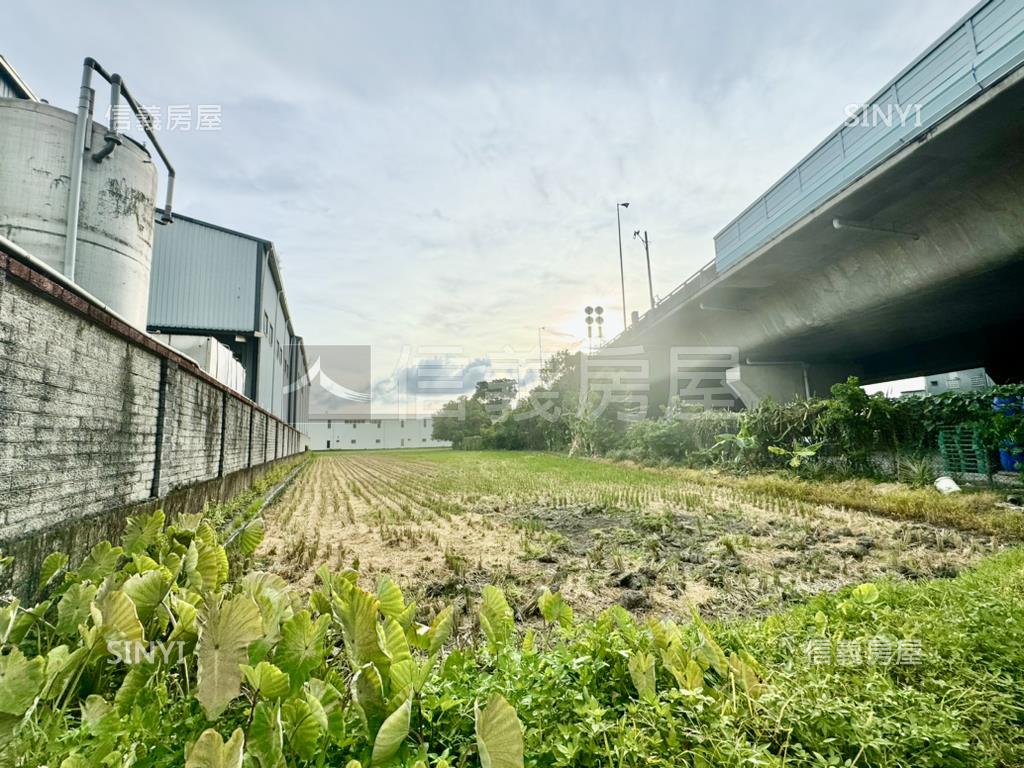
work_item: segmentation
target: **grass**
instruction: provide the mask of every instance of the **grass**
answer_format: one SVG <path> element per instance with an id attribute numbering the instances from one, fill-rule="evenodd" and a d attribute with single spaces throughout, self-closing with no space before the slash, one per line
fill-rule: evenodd
<path id="1" fill-rule="evenodd" d="M 214 526 L 194 518 L 163 527 L 161 513 L 132 521 L 120 547 L 98 545 L 77 572 L 58 556 L 36 606 L 0 606 L 3 635 L 0 669 L 0 766 L 84 768 L 95 765 L 182 766 L 244 765 L 284 768 L 395 766 L 430 768 L 485 765 L 480 747 L 490 733 L 508 768 L 683 766 L 893 766 L 1017 766 L 1024 763 L 1024 550 L 1013 548 L 985 558 L 953 579 L 882 581 L 844 588 L 764 617 L 705 622 L 699 616 L 644 620 L 615 605 L 590 619 L 573 619 L 563 597 L 544 592 L 537 601 L 546 620 L 527 628 L 493 586 L 468 594 L 473 609 L 465 615 L 413 605 L 388 578 L 377 583 L 376 594 L 355 587 L 356 573 L 320 571 L 316 587 L 306 596 L 265 572 L 243 572 L 252 543 L 221 547 Z M 109 649 L 126 641 L 181 649 L 171 663 L 116 664 Z M 480 724 L 485 702 L 509 702 L 500 736 Z M 719 543 L 740 556 L 751 543 L 736 535 Z M 381 490 L 366 483 L 361 491 L 375 499 Z"/>
<path id="2" fill-rule="evenodd" d="M 879 583 L 876 591 L 847 589 L 758 621 L 742 620 L 712 625 L 710 631 L 727 654 L 743 654 L 757 671 L 755 695 L 746 695 L 740 683 L 694 691 L 682 690 L 662 659 L 654 631 L 614 612 L 542 642 L 542 649 L 492 664 L 475 653 L 455 656 L 446 664 L 446 677 L 425 691 L 424 708 L 437 713 L 426 716 L 424 739 L 451 746 L 456 755 L 470 744 L 471 733 L 464 724 L 475 699 L 497 690 L 516 706 L 527 735 L 526 751 L 534 765 L 747 766 L 1012 766 L 1024 764 L 1024 744 L 1015 735 L 1024 723 L 1024 552 L 1016 549 L 990 558 L 956 579 L 913 583 Z M 655 659 L 655 695 L 640 696 L 629 672 L 629 659 L 649 652 Z M 681 631 L 684 646 L 696 654 L 704 640 L 693 625 Z M 904 664 L 896 655 L 886 663 L 885 648 L 902 649 Z"/>
<path id="3" fill-rule="evenodd" d="M 879 499 L 912 497 L 922 514 L 878 516 L 845 504 L 827 505 L 828 488 L 817 499 L 805 498 L 814 485 L 778 476 L 753 477 L 654 469 L 540 453 L 407 451 L 320 454 L 267 515 L 266 541 L 260 551 L 262 566 L 309 590 L 317 566 L 357 566 L 368 586 L 384 574 L 396 579 L 422 605 L 435 607 L 453 599 L 460 614 L 471 612 L 471 596 L 487 583 L 501 584 L 517 612 L 529 622 L 539 622 L 535 597 L 544 588 L 562 593 L 586 617 L 618 603 L 639 614 L 679 616 L 696 606 L 714 617 L 763 614 L 846 585 L 883 578 L 914 579 L 951 576 L 1004 545 L 1004 538 L 927 523 L 930 503 L 947 503 L 934 489 L 889 488 L 884 496 L 865 484 L 862 494 Z M 971 495 L 972 503 L 984 512 L 994 497 Z"/>

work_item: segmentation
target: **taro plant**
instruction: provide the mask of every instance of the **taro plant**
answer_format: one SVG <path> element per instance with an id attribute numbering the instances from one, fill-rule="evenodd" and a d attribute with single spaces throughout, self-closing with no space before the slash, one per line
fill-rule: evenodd
<path id="1" fill-rule="evenodd" d="M 186 768 L 240 767 L 283 768 L 346 759 L 352 767 L 426 763 L 426 746 L 410 739 L 420 690 L 433 673 L 454 627 L 454 609 L 446 606 L 427 625 L 416 621 L 416 608 L 389 577 L 381 578 L 374 593 L 358 587 L 356 571 L 318 571 L 319 586 L 305 600 L 278 575 L 252 570 L 231 581 L 232 558 L 248 558 L 259 545 L 261 526 L 250 520 L 238 529 L 226 549 L 217 530 L 202 515 L 182 516 L 170 526 L 159 511 L 129 520 L 119 547 L 105 541 L 94 546 L 74 571 L 66 554 L 54 553 L 42 564 L 38 601 L 29 608 L 10 598 L 0 608 L 0 759 L 21 755 L 20 764 L 83 768 L 104 765 L 180 765 L 184 755 Z M 506 700 L 492 696 L 475 715 L 478 749 L 483 766 L 522 766 L 522 728 Z M 494 588 L 486 590 L 490 626 L 496 643 L 512 636 L 511 611 Z"/>

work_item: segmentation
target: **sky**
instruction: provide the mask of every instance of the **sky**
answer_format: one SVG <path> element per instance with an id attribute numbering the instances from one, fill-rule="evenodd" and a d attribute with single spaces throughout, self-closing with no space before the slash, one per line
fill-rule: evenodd
<path id="1" fill-rule="evenodd" d="M 649 303 L 643 247 L 632 232 L 649 232 L 654 292 L 662 297 L 714 256 L 713 235 L 844 121 L 847 105 L 864 102 L 974 5 L 967 0 L 866 0 L 845 4 L 806 0 L 499 2 L 202 2 L 152 3 L 106 15 L 87 3 L 55 1 L 5 3 L 1 50 L 40 97 L 69 110 L 76 106 L 81 60 L 88 54 L 121 76 L 145 106 L 189 105 L 193 131 L 163 129 L 160 139 L 177 169 L 175 210 L 275 242 L 295 327 L 309 345 L 371 345 L 375 396 L 387 407 L 396 376 L 423 359 L 461 360 L 467 389 L 479 378 L 515 371 L 525 385 L 536 379 L 539 328 L 543 357 L 562 347 L 578 348 L 585 336 L 584 306 L 602 305 L 609 338 L 622 328 L 616 202 L 629 201 L 622 218 L 627 310 L 645 310 Z M 200 104 L 219 110 L 217 130 L 196 130 Z"/>

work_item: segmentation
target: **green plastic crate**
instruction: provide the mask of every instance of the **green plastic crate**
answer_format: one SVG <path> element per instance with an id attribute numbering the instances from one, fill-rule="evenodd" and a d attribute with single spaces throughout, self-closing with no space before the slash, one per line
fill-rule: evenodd
<path id="1" fill-rule="evenodd" d="M 939 428 L 939 446 L 945 469 L 948 474 L 976 474 L 989 475 L 992 470 L 987 449 L 983 445 L 976 429 L 962 426 Z"/>

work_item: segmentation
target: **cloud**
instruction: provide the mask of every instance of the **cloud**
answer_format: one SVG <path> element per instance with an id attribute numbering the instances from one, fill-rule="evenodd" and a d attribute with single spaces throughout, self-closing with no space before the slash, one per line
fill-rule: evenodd
<path id="1" fill-rule="evenodd" d="M 143 104 L 222 104 L 222 131 L 165 134 L 161 139 L 178 171 L 175 206 L 182 212 L 275 241 L 297 330 L 309 344 L 372 344 L 375 382 L 390 380 L 405 351 L 454 344 L 481 361 L 497 350 L 535 347 L 538 326 L 556 327 L 583 338 L 582 307 L 605 305 L 610 336 L 622 325 L 615 201 L 630 200 L 623 222 L 627 309 L 646 308 L 647 282 L 642 246 L 629 238 L 635 228 L 649 230 L 655 293 L 666 294 L 713 256 L 713 235 L 843 120 L 845 104 L 866 99 L 966 10 L 970 0 L 876 0 L 840 5 L 815 2 L 652 2 L 640 7 L 609 0 L 438 5 L 305 2 L 285 15 L 270 4 L 181 2 L 172 14 L 142 6 L 120 16 L 116 27 L 96 25 L 87 7 L 67 0 L 4 9 L 8 26 L 40 33 L 10 36 L 5 52 L 36 90 L 64 109 L 75 107 L 80 59 L 89 54 L 123 75 Z"/>

